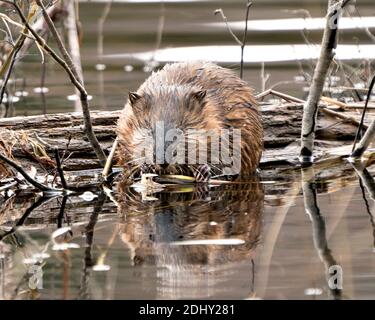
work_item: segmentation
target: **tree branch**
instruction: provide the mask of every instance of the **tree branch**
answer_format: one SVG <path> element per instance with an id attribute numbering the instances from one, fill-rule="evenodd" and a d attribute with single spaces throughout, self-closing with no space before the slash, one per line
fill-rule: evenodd
<path id="1" fill-rule="evenodd" d="M 302 164 L 311 164 L 313 161 L 313 148 L 315 136 L 315 128 L 316 126 L 319 103 L 322 95 L 326 77 L 335 53 L 334 51 L 337 45 L 338 33 L 338 21 L 339 21 L 342 2 L 337 0 L 329 0 L 327 18 L 321 46 L 321 51 L 319 59 L 315 69 L 313 79 L 306 104 L 305 104 L 302 124 L 301 141 L 300 160 Z"/>
<path id="2" fill-rule="evenodd" d="M 10 4 L 14 6 L 23 23 L 33 36 L 42 49 L 43 49 L 61 66 L 67 73 L 73 85 L 77 88 L 80 93 L 80 98 L 82 105 L 82 110 L 84 118 L 85 128 L 85 132 L 100 163 L 104 167 L 106 161 L 106 157 L 93 131 L 88 102 L 86 90 L 79 79 L 77 79 L 68 63 L 61 58 L 56 53 L 52 48 L 47 45 L 43 38 L 40 37 L 30 25 L 27 20 L 22 11 L 16 2 L 5 0 L 0 0 L 2 2 Z"/>

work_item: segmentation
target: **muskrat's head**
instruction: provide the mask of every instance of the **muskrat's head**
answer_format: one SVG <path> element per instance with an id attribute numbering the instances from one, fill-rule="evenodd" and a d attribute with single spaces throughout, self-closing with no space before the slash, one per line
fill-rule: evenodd
<path id="1" fill-rule="evenodd" d="M 136 93 L 130 93 L 129 98 L 118 124 L 118 133 L 120 145 L 119 154 L 120 161 L 133 176 L 138 177 L 140 173 L 179 174 L 193 176 L 198 180 L 206 180 L 213 173 L 213 169 L 220 166 L 210 164 L 210 155 L 211 143 L 211 136 L 219 133 L 222 126 L 218 109 L 213 105 L 209 92 L 196 87 L 184 85 L 173 86 L 161 84 L 157 86 L 142 88 Z"/>

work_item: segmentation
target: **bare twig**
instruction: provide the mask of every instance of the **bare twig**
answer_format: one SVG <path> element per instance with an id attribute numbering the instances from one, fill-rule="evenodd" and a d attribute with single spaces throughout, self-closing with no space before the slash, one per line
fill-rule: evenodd
<path id="1" fill-rule="evenodd" d="M 360 124 L 355 118 L 348 116 L 339 112 L 334 111 L 329 109 L 325 107 L 321 107 L 320 110 L 324 113 L 331 116 L 344 120 L 347 124 L 348 123 L 352 124 L 359 128 Z M 367 125 L 363 124 L 362 127 L 362 129 L 366 129 L 367 127 Z"/>
<path id="2" fill-rule="evenodd" d="M 265 63 L 263 62 L 262 61 L 261 68 L 260 76 L 261 80 L 261 89 L 263 93 L 266 89 L 266 85 L 268 80 L 269 80 L 270 76 L 270 74 L 265 74 Z"/>
<path id="3" fill-rule="evenodd" d="M 28 175 L 24 169 L 19 165 L 11 160 L 0 153 L 0 160 L 4 161 L 6 163 L 13 168 L 23 176 L 27 182 L 28 182 L 36 188 L 44 192 L 62 192 L 62 190 L 61 189 L 57 189 L 43 185 L 38 182 Z"/>
<path id="4" fill-rule="evenodd" d="M 17 185 L 18 183 L 18 181 L 12 181 L 14 182 L 10 182 L 10 183 L 5 185 L 1 187 L 0 188 L 0 192 L 7 190 L 10 188 L 12 188 L 12 187 Z"/>
<path id="5" fill-rule="evenodd" d="M 107 159 L 107 161 L 102 173 L 102 175 L 106 181 L 108 177 L 108 176 L 111 172 L 113 158 L 115 154 L 118 144 L 118 138 L 117 136 L 112 146 L 111 152 L 110 153 Z"/>
<path id="6" fill-rule="evenodd" d="M 228 22 L 228 20 L 223 11 L 221 8 L 215 10 L 214 13 L 215 15 L 220 14 L 222 18 L 226 25 L 227 29 L 232 36 L 235 41 L 240 45 L 241 49 L 240 71 L 240 76 L 241 80 L 243 78 L 244 60 L 244 51 L 246 44 L 248 29 L 248 18 L 250 10 L 251 5 L 252 7 L 252 2 L 249 0 L 247 0 L 246 10 L 245 21 L 245 26 L 243 36 L 243 40 L 241 41 L 235 34 L 231 28 Z"/>
<path id="7" fill-rule="evenodd" d="M 43 0 L 36 0 L 37 5 L 41 8 L 42 13 L 46 23 L 56 43 L 59 50 L 67 64 L 69 65 L 75 77 L 81 82 L 77 72 L 76 67 L 73 62 L 63 43 L 63 42 L 56 28 L 42 1 Z"/>
<path id="8" fill-rule="evenodd" d="M 5 0 L 0 0 L 2 2 L 10 4 L 14 6 L 24 25 L 30 32 L 34 37 L 39 46 L 45 50 L 60 66 L 62 66 L 67 73 L 72 83 L 73 83 L 80 93 L 80 98 L 82 105 L 82 109 L 84 117 L 85 127 L 85 132 L 101 165 L 104 166 L 106 162 L 106 157 L 93 131 L 89 108 L 88 99 L 88 95 L 86 90 L 83 85 L 81 80 L 77 78 L 72 70 L 72 65 L 70 65 L 60 57 L 56 53 L 52 48 L 47 45 L 43 38 L 40 37 L 30 25 L 27 20 L 22 11 L 16 2 Z"/>
<path id="9" fill-rule="evenodd" d="M 244 60 L 244 50 L 246 45 L 248 29 L 248 20 L 250 9 L 251 5 L 252 7 L 252 2 L 248 0 L 247 2 L 246 9 L 245 22 L 245 26 L 242 43 L 241 46 L 241 54 L 240 73 L 240 78 L 243 79 Z"/>
<path id="10" fill-rule="evenodd" d="M 165 5 L 163 0 L 160 4 L 160 13 L 159 18 L 157 31 L 156 38 L 155 46 L 153 55 L 151 59 L 149 60 L 154 61 L 155 61 L 155 56 L 161 45 L 165 22 Z"/>
<path id="11" fill-rule="evenodd" d="M 2 86 L 0 90 L 0 104 L 2 103 L 5 91 L 10 77 L 15 63 L 19 52 L 23 45 L 26 38 L 26 36 L 23 32 L 18 38 L 7 60 L 11 61 L 10 62 L 6 73 L 3 80 Z M 3 64 L 6 65 L 7 63 Z"/>
<path id="12" fill-rule="evenodd" d="M 305 101 L 301 99 L 285 94 L 272 89 L 269 89 L 255 96 L 256 99 L 258 100 L 263 98 L 267 96 L 268 95 L 272 95 L 277 96 L 289 102 L 304 103 L 305 103 Z"/>
<path id="13" fill-rule="evenodd" d="M 364 119 L 367 109 L 368 105 L 375 83 L 375 76 L 374 76 L 369 87 L 369 89 L 366 100 L 365 105 L 365 106 L 362 113 L 360 125 L 357 131 L 353 146 L 351 157 L 356 158 L 357 158 L 361 157 L 375 137 L 375 120 L 373 120 L 370 126 L 367 130 L 365 134 L 359 143 L 358 146 L 356 144 L 363 126 Z"/>
<path id="14" fill-rule="evenodd" d="M 63 189 L 67 190 L 69 189 L 66 181 L 64 176 L 64 172 L 63 171 L 61 162 L 58 149 L 56 148 L 54 151 L 55 155 L 56 165 L 58 174 L 59 174 L 60 179 Z"/>
<path id="15" fill-rule="evenodd" d="M 25 212 L 22 216 L 12 228 L 8 231 L 0 236 L 0 241 L 2 241 L 7 237 L 13 234 L 17 231 L 18 227 L 22 226 L 26 220 L 34 210 L 41 206 L 43 204 L 52 199 L 54 199 L 50 197 L 42 196 L 37 199 L 37 201 L 32 204 Z"/>
<path id="16" fill-rule="evenodd" d="M 103 30 L 104 32 L 104 24 L 110 11 L 113 1 L 114 0 L 111 0 L 106 4 L 102 14 L 98 21 L 98 36 L 97 49 L 99 58 L 102 59 L 103 54 L 104 52 L 103 47 L 104 39 L 104 35 Z"/>
<path id="17" fill-rule="evenodd" d="M 292 102 L 304 104 L 306 103 L 306 101 L 286 94 L 276 91 L 272 89 L 269 89 L 257 95 L 256 98 L 258 100 L 268 95 L 274 95 L 279 97 L 289 102 Z M 354 125 L 358 127 L 360 126 L 360 123 L 354 118 L 338 112 L 329 109 L 324 105 L 322 103 L 320 110 L 324 113 L 330 116 L 332 116 L 343 120 L 347 123 L 349 123 Z M 326 102 L 334 103 L 335 101 L 336 100 L 325 98 L 327 97 L 322 97 L 322 100 Z M 362 123 L 362 129 L 367 127 L 366 125 Z"/>
<path id="18" fill-rule="evenodd" d="M 223 11 L 220 7 L 218 10 L 217 8 L 214 12 L 215 15 L 220 14 L 222 18 L 226 25 L 227 29 L 232 36 L 235 41 L 241 46 L 242 46 L 242 43 L 240 39 L 235 35 L 228 22 L 228 20 L 226 16 L 225 16 Z"/>
<path id="19" fill-rule="evenodd" d="M 82 66 L 81 62 L 80 47 L 78 36 L 77 24 L 78 22 L 76 13 L 75 0 L 68 0 L 66 6 L 68 12 L 67 17 L 65 20 L 65 28 L 67 31 L 67 36 L 70 52 L 70 56 L 71 60 L 65 60 L 69 63 L 67 64 L 75 67 L 75 75 L 82 85 L 84 85 L 84 80 Z M 82 108 L 82 101 L 75 99 L 75 106 L 76 112 Z M 76 88 L 76 95 L 79 96 L 79 92 Z"/>

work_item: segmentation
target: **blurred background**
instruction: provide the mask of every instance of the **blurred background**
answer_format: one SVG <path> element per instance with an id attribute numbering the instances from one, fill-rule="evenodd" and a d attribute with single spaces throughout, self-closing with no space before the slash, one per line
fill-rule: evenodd
<path id="1" fill-rule="evenodd" d="M 170 61 L 183 61 L 187 59 L 199 59 L 210 60 L 239 71 L 240 48 L 228 31 L 222 17 L 213 13 L 221 7 L 234 33 L 242 40 L 246 7 L 246 0 L 210 1 L 143 1 L 139 0 L 109 1 L 87 1 L 79 1 L 79 22 L 82 64 L 86 86 L 91 98 L 91 109 L 112 110 L 123 108 L 128 91 L 136 89 L 153 70 Z M 244 55 L 245 65 L 244 79 L 250 83 L 258 93 L 270 88 L 303 98 L 308 90 L 321 38 L 328 1 L 306 0 L 293 1 L 275 0 L 255 0 L 250 9 L 247 42 Z M 375 7 L 372 0 L 362 1 L 352 1 L 344 13 L 344 18 L 340 22 L 340 41 L 337 53 L 337 60 L 332 69 L 327 90 L 336 98 L 352 99 L 339 85 L 348 86 L 344 77 L 349 77 L 357 88 L 365 87 L 372 70 L 370 59 L 375 56 L 375 37 L 371 32 L 375 27 Z M 13 95 L 8 101 L 14 105 L 15 115 L 24 115 L 74 111 L 74 90 L 63 70 L 47 56 L 44 67 L 37 49 L 33 48 L 16 66 L 12 89 Z M 57 23 L 62 32 L 64 23 Z M 51 38 L 49 44 L 54 45 Z"/>

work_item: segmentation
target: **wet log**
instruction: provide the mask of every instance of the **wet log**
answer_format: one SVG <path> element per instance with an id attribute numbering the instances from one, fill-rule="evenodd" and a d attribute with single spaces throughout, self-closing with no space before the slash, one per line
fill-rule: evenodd
<path id="1" fill-rule="evenodd" d="M 27 165 L 34 164 L 38 170 L 50 169 L 46 163 L 53 167 L 53 152 L 55 148 L 70 157 L 63 162 L 65 171 L 76 171 L 92 169 L 99 169 L 99 163 L 83 131 L 83 119 L 81 113 L 75 112 L 71 113 L 52 114 L 36 116 L 6 118 L 0 120 L 0 141 L 12 136 L 11 149 L 13 157 Z M 264 129 L 264 141 L 265 149 L 261 167 L 271 167 L 284 164 L 295 164 L 298 156 L 298 148 L 301 126 L 303 105 L 294 103 L 272 104 L 263 103 L 260 107 Z M 352 143 L 357 127 L 352 121 L 348 121 L 320 112 L 317 133 L 317 154 L 322 156 L 325 150 Z M 115 137 L 115 128 L 120 111 L 92 111 L 92 119 L 94 130 L 104 150 L 108 155 Z M 355 111 L 336 111 L 348 118 L 360 119 L 360 114 Z M 46 162 L 36 150 L 36 146 L 44 151 L 51 161 Z M 370 112 L 365 123 L 370 123 L 373 116 Z M 7 141 L 2 141 L 5 146 Z"/>

